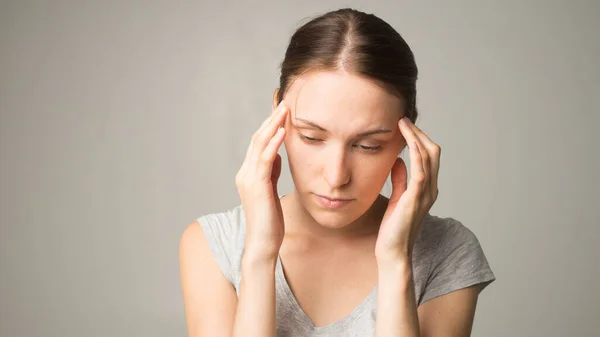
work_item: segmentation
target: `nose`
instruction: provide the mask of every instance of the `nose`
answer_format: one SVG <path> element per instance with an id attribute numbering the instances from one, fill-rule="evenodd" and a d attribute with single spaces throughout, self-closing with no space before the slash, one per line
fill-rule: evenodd
<path id="1" fill-rule="evenodd" d="M 342 187 L 349 183 L 351 174 L 351 171 L 347 162 L 347 154 L 343 148 L 339 148 L 326 153 L 325 164 L 323 170 L 323 176 L 325 180 L 329 185 L 332 190 Z"/>

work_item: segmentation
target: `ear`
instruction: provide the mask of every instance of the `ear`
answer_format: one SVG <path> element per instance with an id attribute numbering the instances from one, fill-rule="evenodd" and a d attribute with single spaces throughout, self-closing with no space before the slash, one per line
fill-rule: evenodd
<path id="1" fill-rule="evenodd" d="M 278 104 L 278 93 L 279 95 L 280 88 L 276 88 L 278 89 L 275 89 L 273 96 L 272 108 L 273 110 L 277 108 Z"/>

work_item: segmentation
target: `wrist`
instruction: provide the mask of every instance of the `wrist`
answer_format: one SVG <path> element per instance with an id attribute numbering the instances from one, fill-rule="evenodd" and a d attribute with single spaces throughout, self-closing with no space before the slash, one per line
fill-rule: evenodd
<path id="1" fill-rule="evenodd" d="M 270 268 L 274 268 L 276 264 L 278 256 L 278 252 L 269 251 L 265 250 L 259 250 L 245 249 L 243 254 L 241 263 L 242 269 L 248 269 L 252 270 L 265 267 Z"/>
<path id="2" fill-rule="evenodd" d="M 401 265 L 412 264 L 412 251 L 406 250 L 393 250 L 395 251 L 388 250 L 384 251 L 380 250 L 375 252 L 376 259 L 379 264 L 386 264 Z"/>
<path id="3" fill-rule="evenodd" d="M 394 274 L 403 273 L 412 273 L 412 260 L 409 256 L 403 255 L 396 255 L 392 256 L 377 256 L 376 259 L 378 267 L 379 273 L 390 273 Z"/>
<path id="4" fill-rule="evenodd" d="M 253 261 L 261 260 L 272 261 L 277 259 L 281 245 L 281 244 L 270 242 L 263 240 L 254 240 L 246 238 L 244 247 L 243 258 L 247 257 Z"/>

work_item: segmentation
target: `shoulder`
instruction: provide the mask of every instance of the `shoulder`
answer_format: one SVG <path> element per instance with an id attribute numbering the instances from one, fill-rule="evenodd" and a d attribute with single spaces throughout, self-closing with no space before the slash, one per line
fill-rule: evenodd
<path id="1" fill-rule="evenodd" d="M 181 237 L 180 244 L 180 250 L 190 249 L 190 250 L 206 248 L 205 250 L 210 252 L 213 258 L 217 263 L 225 277 L 234 285 L 238 283 L 239 275 L 239 263 L 243 250 L 245 239 L 245 223 L 243 209 L 241 205 L 237 205 L 223 211 L 203 214 L 186 227 Z"/>
<path id="2" fill-rule="evenodd" d="M 434 215 L 428 213 L 424 219 L 422 225 L 417 242 L 421 244 L 424 248 L 438 248 L 441 246 L 449 246 L 463 243 L 474 242 L 478 243 L 478 239 L 472 230 L 466 226 L 460 221 L 452 217 L 441 217 Z"/>
<path id="3" fill-rule="evenodd" d="M 244 219 L 243 212 L 243 208 L 240 204 L 221 211 L 215 212 L 202 214 L 195 219 L 201 226 L 204 222 L 209 224 L 222 226 L 227 227 L 239 227 L 243 226 Z"/>
<path id="4" fill-rule="evenodd" d="M 242 205 L 237 205 L 239 206 L 232 207 L 223 211 L 204 214 L 198 217 L 196 221 L 209 241 L 214 240 L 220 241 L 223 245 L 227 246 L 229 242 L 238 240 L 240 236 L 245 234 L 245 223 Z"/>
<path id="5" fill-rule="evenodd" d="M 415 245 L 415 249 L 421 258 L 429 263 L 434 268 L 438 265 L 447 265 L 467 263 L 487 264 L 486 258 L 478 238 L 474 232 L 460 221 L 452 217 L 441 217 L 429 214 L 425 218 L 420 232 Z"/>
<path id="6" fill-rule="evenodd" d="M 451 217 L 439 217 L 428 214 L 422 226 L 421 237 L 417 240 L 420 254 L 426 271 L 423 275 L 422 286 L 424 292 L 422 298 L 423 302 L 452 291 L 476 284 L 481 284 L 481 290 L 495 280 L 495 276 L 486 257 L 479 240 L 472 230 L 456 219 Z"/>
<path id="7" fill-rule="evenodd" d="M 223 239 L 233 239 L 233 236 L 244 229 L 244 222 L 243 209 L 241 205 L 239 205 L 222 211 L 203 214 L 199 216 L 192 222 L 186 226 L 181 236 L 180 243 L 185 244 L 197 242 L 198 236 L 205 236 L 208 241 L 215 239 L 215 236 L 219 236 Z"/>

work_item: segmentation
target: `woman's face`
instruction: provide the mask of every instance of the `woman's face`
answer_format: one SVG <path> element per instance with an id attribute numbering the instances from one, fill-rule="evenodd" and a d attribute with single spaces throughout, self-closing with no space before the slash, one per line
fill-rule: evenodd
<path id="1" fill-rule="evenodd" d="M 296 79 L 284 95 L 284 102 L 291 110 L 285 126 L 287 131 L 284 141 L 292 177 L 300 202 L 316 221 L 325 227 L 336 228 L 344 227 L 364 214 L 376 200 L 397 157 L 406 144 L 396 124 L 404 114 L 402 101 L 368 79 L 344 72 L 314 72 Z M 324 206 L 320 196 L 336 199 L 348 199 L 342 205 Z"/>

